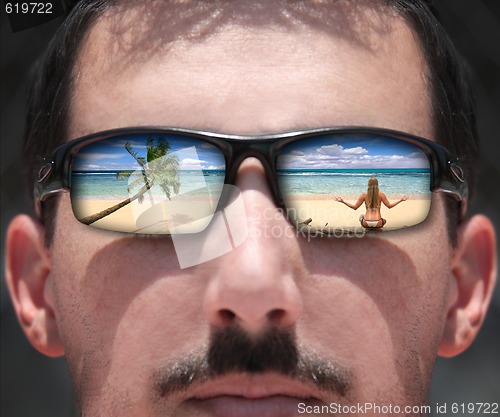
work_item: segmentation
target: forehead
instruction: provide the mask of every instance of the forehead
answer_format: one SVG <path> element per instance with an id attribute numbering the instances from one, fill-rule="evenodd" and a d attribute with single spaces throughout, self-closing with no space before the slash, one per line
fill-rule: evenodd
<path id="1" fill-rule="evenodd" d="M 161 125 L 216 130 L 231 133 L 260 133 L 298 128 L 343 125 L 367 125 L 397 129 L 433 138 L 425 67 L 418 44 L 410 29 L 398 15 L 377 1 L 234 1 L 196 2 L 188 1 L 129 3 L 114 7 L 98 20 L 84 43 L 76 67 L 70 126 L 71 138 L 101 130 L 136 125 Z"/>

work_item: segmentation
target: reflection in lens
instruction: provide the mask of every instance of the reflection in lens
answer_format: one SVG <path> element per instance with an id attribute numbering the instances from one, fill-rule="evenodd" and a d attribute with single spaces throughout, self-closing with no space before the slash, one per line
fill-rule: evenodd
<path id="1" fill-rule="evenodd" d="M 281 151 L 277 161 L 279 186 L 289 216 L 300 229 L 320 230 L 331 235 L 339 230 L 352 231 L 361 226 L 368 230 L 391 230 L 413 226 L 425 220 L 429 211 L 431 198 L 430 183 L 430 168 L 427 156 L 416 146 L 397 139 L 380 136 L 353 134 L 337 134 L 305 139 L 288 145 Z M 369 187 L 369 179 L 373 177 L 378 184 L 378 192 Z"/>
<path id="2" fill-rule="evenodd" d="M 214 146 L 197 139 L 173 135 L 129 135 L 105 139 L 86 146 L 77 154 L 72 163 L 71 190 L 72 207 L 75 215 L 82 223 L 109 230 L 133 233 L 158 234 L 185 233 L 197 233 L 206 227 L 215 211 L 221 192 L 225 174 L 225 163 L 223 154 Z"/>

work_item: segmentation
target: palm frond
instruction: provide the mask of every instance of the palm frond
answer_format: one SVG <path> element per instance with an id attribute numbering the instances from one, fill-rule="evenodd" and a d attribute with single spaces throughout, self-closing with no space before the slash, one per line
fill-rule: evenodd
<path id="1" fill-rule="evenodd" d="M 144 166 L 146 163 L 147 162 L 145 158 L 138 155 L 132 148 L 131 144 L 128 141 L 125 145 L 125 148 L 134 159 L 138 162 L 141 167 L 145 167 Z"/>
<path id="2" fill-rule="evenodd" d="M 155 139 L 149 136 L 147 143 L 147 162 L 149 163 L 157 159 L 165 156 L 170 150 L 170 146 L 166 140 L 162 137 L 156 138 L 156 145 L 155 143 Z"/>
<path id="3" fill-rule="evenodd" d="M 155 178 L 149 178 L 149 179 L 144 176 L 140 176 L 135 179 L 128 184 L 127 190 L 129 193 L 134 192 L 135 189 L 146 186 L 149 190 L 154 184 Z"/>

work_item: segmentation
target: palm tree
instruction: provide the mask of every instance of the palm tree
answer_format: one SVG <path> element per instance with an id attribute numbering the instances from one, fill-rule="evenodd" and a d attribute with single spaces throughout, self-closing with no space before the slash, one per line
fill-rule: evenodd
<path id="1" fill-rule="evenodd" d="M 155 140 L 150 137 L 147 142 L 147 153 L 146 158 L 139 156 L 137 152 L 133 150 L 129 142 L 125 143 L 125 148 L 130 155 L 137 161 L 141 168 L 140 172 L 130 170 L 118 172 L 115 177 L 118 179 L 128 179 L 133 175 L 138 177 L 130 180 L 127 190 L 129 195 L 138 190 L 133 196 L 126 199 L 121 202 L 98 213 L 80 219 L 80 222 L 89 225 L 109 215 L 136 200 L 141 204 L 144 200 L 144 195 L 153 185 L 158 184 L 169 200 L 171 199 L 171 189 L 176 194 L 179 192 L 180 182 L 178 174 L 179 162 L 177 156 L 173 154 L 169 154 L 170 146 L 161 136 Z"/>

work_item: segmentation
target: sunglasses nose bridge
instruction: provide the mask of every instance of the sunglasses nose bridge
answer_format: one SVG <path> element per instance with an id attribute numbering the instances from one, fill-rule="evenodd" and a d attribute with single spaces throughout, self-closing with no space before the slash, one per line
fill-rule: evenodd
<path id="1" fill-rule="evenodd" d="M 268 143 L 257 143 L 236 144 L 233 148 L 232 156 L 230 161 L 228 161 L 228 169 L 226 183 L 235 185 L 237 178 L 239 168 L 243 162 L 248 158 L 253 157 L 259 160 L 263 166 L 267 181 L 275 201 L 278 207 L 283 207 L 283 203 L 277 182 L 275 157 L 272 152 L 272 144 Z"/>

